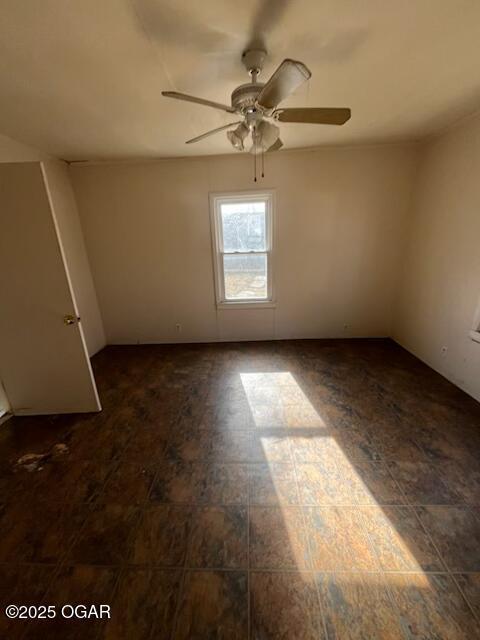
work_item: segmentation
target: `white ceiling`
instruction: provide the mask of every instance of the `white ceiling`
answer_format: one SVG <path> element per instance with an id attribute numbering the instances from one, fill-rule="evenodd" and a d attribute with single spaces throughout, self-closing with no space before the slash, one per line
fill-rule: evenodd
<path id="1" fill-rule="evenodd" d="M 239 60 L 248 43 L 263 41 L 269 51 L 263 82 L 285 56 L 304 61 L 313 73 L 311 80 L 282 106 L 350 106 L 353 118 L 343 127 L 283 124 L 281 134 L 287 148 L 336 144 L 415 139 L 433 132 L 480 106 L 480 0 L 0 0 L 0 132 L 67 160 L 160 157 L 232 152 L 224 132 L 194 145 L 185 146 L 185 140 L 236 118 L 209 108 L 162 98 L 160 90 L 176 90 L 227 103 L 234 87 L 249 80 Z"/>

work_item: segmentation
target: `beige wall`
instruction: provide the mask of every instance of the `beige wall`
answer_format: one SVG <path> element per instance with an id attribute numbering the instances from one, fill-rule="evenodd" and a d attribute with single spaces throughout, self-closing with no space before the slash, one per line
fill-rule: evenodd
<path id="1" fill-rule="evenodd" d="M 20 162 L 44 160 L 49 159 L 48 155 L 39 150 L 26 145 L 6 136 L 0 134 L 0 163 L 7 162 Z"/>
<path id="2" fill-rule="evenodd" d="M 416 148 L 410 144 L 371 147 L 329 148 L 312 151 L 280 152 L 266 157 L 266 177 L 257 187 L 276 189 L 275 283 L 278 306 L 274 309 L 217 311 L 214 297 L 208 192 L 253 190 L 253 157 L 246 155 L 160 161 L 140 164 L 77 165 L 70 168 L 108 343 L 121 343 L 350 336 L 390 336 L 401 249 L 403 248 L 412 180 L 416 163 Z M 183 326 L 180 335 L 175 328 L 177 322 Z"/>
<path id="3" fill-rule="evenodd" d="M 76 204 L 69 177 L 67 164 L 59 161 L 49 161 L 43 163 L 45 178 L 53 211 L 64 251 L 64 256 L 71 282 L 72 290 L 80 316 L 88 352 L 90 357 L 105 346 L 105 336 L 103 326 L 85 246 Z"/>
<path id="4" fill-rule="evenodd" d="M 428 143 L 423 150 L 414 195 L 413 216 L 407 249 L 405 253 L 403 279 L 397 317 L 393 335 L 404 346 L 463 389 L 480 400 L 480 344 L 471 340 L 469 333 L 473 327 L 480 299 L 480 114 Z"/>

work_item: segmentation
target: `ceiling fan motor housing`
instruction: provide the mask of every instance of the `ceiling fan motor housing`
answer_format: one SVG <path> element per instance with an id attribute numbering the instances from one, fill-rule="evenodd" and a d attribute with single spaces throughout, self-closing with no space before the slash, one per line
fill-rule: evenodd
<path id="1" fill-rule="evenodd" d="M 242 55 L 242 62 L 246 69 L 248 73 L 253 76 L 254 74 L 257 75 L 262 71 L 264 62 L 267 54 L 265 50 L 261 49 L 247 49 Z"/>
<path id="2" fill-rule="evenodd" d="M 238 112 L 245 114 L 250 109 L 254 108 L 257 97 L 264 85 L 263 83 L 249 83 L 238 86 L 233 92 L 231 96 L 231 103 L 233 108 Z"/>

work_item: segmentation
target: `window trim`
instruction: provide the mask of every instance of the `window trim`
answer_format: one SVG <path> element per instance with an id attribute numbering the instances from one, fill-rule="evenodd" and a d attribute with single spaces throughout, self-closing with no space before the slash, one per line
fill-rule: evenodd
<path id="1" fill-rule="evenodd" d="M 274 294 L 274 259 L 275 237 L 275 190 L 250 190 L 246 191 L 215 192 L 209 194 L 210 204 L 210 219 L 212 242 L 212 250 L 216 306 L 220 309 L 272 308 L 276 306 Z M 265 253 L 267 257 L 267 298 L 232 300 L 225 299 L 223 270 L 222 231 L 220 216 L 220 204 L 226 202 L 231 203 L 261 199 L 266 201 L 266 236 L 267 246 L 266 250 L 252 253 Z"/>
<path id="2" fill-rule="evenodd" d="M 480 326 L 479 329 L 470 331 L 470 338 L 474 341 L 478 343 L 480 343 Z"/>
<path id="3" fill-rule="evenodd" d="M 476 342 L 480 344 L 480 301 L 478 302 L 474 318 L 473 327 L 469 333 L 471 339 Z"/>

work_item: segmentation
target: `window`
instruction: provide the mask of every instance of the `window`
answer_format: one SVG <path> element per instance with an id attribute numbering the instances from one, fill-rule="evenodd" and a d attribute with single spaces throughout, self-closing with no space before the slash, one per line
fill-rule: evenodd
<path id="1" fill-rule="evenodd" d="M 473 328 L 470 332 L 470 337 L 475 341 L 480 343 L 480 302 L 477 306 L 477 310 L 475 316 Z"/>
<path id="2" fill-rule="evenodd" d="M 253 192 L 246 194 L 216 194 L 211 196 L 211 212 L 217 304 L 224 306 L 237 306 L 241 304 L 271 304 L 273 299 L 272 270 L 273 206 L 273 192 Z"/>
<path id="3" fill-rule="evenodd" d="M 475 313 L 475 317 L 473 321 L 473 327 L 471 331 L 470 332 L 470 336 L 472 340 L 475 340 L 475 342 L 480 342 L 480 300 L 477 305 L 477 309 Z"/>

